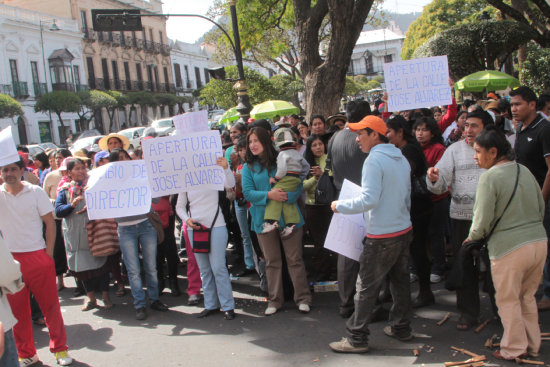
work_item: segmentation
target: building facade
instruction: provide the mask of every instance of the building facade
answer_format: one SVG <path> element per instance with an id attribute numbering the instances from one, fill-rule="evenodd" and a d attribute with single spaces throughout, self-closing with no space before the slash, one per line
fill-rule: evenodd
<path id="1" fill-rule="evenodd" d="M 405 37 L 397 27 L 390 27 L 390 28 L 366 31 L 361 32 L 355 47 L 353 51 L 352 58 L 348 71 L 348 75 L 365 75 L 369 77 L 383 74 L 383 64 L 391 62 L 400 61 L 401 50 Z"/>
<path id="2" fill-rule="evenodd" d="M 58 16 L 54 18 L 48 14 L 0 4 L 0 93 L 8 94 L 17 99 L 23 106 L 24 115 L 13 119 L 0 119 L 0 128 L 13 125 L 14 138 L 17 143 L 24 144 L 51 142 L 59 143 L 61 125 L 57 116 L 33 111 L 37 98 L 44 94 L 53 90 L 77 90 L 86 88 L 85 75 L 82 60 L 82 39 L 78 24 L 75 20 Z M 66 134 L 71 130 L 76 132 L 78 116 L 75 112 L 61 114 Z"/>
<path id="3" fill-rule="evenodd" d="M 175 93 L 170 56 L 170 47 L 166 33 L 166 18 L 159 16 L 142 17 L 143 31 L 97 32 L 92 29 L 91 9 L 140 9 L 142 14 L 162 14 L 162 4 L 160 0 L 69 0 L 65 1 L 53 0 L 0 0 L 2 2 L 15 6 L 69 18 L 77 22 L 80 30 L 85 79 L 90 89 L 105 90 L 114 90 L 124 92 L 138 91 L 164 93 Z M 127 106 L 116 112 L 114 130 L 129 126 L 144 125 L 166 113 L 156 108 L 145 107 L 142 111 L 139 106 Z M 96 126 L 102 127 L 105 132 L 109 130 L 109 120 L 105 111 L 94 114 Z"/>

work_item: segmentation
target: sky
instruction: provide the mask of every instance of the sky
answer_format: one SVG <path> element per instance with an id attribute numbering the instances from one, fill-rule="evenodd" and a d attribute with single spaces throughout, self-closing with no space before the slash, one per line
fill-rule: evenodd
<path id="1" fill-rule="evenodd" d="M 178 17 L 173 17 L 168 19 L 167 24 L 167 29 L 168 37 L 172 39 L 176 39 L 184 42 L 193 43 L 205 33 L 210 30 L 213 25 L 209 22 L 200 18 Z M 214 0 L 163 0 L 163 12 L 170 14 L 196 14 L 205 15 L 212 4 Z M 407 13 L 415 11 L 422 12 L 423 6 L 431 2 L 431 0 L 386 0 L 383 7 L 384 9 L 395 12 L 397 8 L 399 13 Z"/>

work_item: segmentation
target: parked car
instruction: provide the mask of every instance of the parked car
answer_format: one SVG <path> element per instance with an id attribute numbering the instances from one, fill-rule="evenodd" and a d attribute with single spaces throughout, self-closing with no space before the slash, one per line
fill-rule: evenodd
<path id="1" fill-rule="evenodd" d="M 29 158 L 31 158 L 35 156 L 37 154 L 45 151 L 46 150 L 39 145 L 37 144 L 31 144 L 33 145 L 28 145 L 26 146 L 29 151 Z"/>
<path id="2" fill-rule="evenodd" d="M 166 118 L 168 119 L 162 119 L 156 120 L 151 123 L 151 127 L 155 129 L 155 131 L 159 137 L 162 136 L 167 136 L 175 129 L 173 120 L 170 118 Z"/>
<path id="3" fill-rule="evenodd" d="M 53 143 L 49 142 L 45 143 L 43 143 L 39 144 L 40 147 L 45 150 L 52 149 L 56 150 L 60 148 L 59 147 Z"/>
<path id="4" fill-rule="evenodd" d="M 143 137 L 143 133 L 145 129 L 145 127 L 133 127 L 135 128 L 130 128 L 119 131 L 118 134 L 122 135 L 128 138 L 130 142 L 130 149 L 132 149 L 136 148 L 140 146 L 140 142 Z"/>
<path id="5" fill-rule="evenodd" d="M 100 135 L 96 136 L 92 136 L 88 137 L 80 138 L 74 142 L 72 146 L 70 147 L 70 151 L 74 153 L 76 151 L 83 149 L 90 150 L 95 149 L 99 150 L 98 141 L 105 135 Z"/>
<path id="6" fill-rule="evenodd" d="M 98 136 L 102 134 L 96 129 L 91 129 L 89 130 L 85 130 L 80 133 L 73 138 L 73 142 L 75 142 L 80 139 L 84 138 Z"/>

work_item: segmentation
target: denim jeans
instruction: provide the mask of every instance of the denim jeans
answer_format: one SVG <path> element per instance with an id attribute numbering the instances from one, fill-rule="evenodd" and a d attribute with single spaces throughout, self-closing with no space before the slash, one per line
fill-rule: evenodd
<path id="1" fill-rule="evenodd" d="M 228 238 L 227 228 L 223 226 L 212 228 L 211 235 L 211 245 L 209 253 L 194 253 L 196 259 L 199 266 L 204 296 L 204 301 L 205 309 L 211 310 L 218 309 L 221 307 L 222 311 L 234 310 L 235 306 L 229 274 L 226 265 L 226 259 L 225 254 Z M 191 246 L 193 246 L 193 231 L 190 227 L 188 231 Z"/>
<path id="2" fill-rule="evenodd" d="M 18 355 L 15 340 L 11 329 L 4 333 L 4 353 L 0 359 L 0 367 L 19 367 Z"/>
<path id="3" fill-rule="evenodd" d="M 146 281 L 149 303 L 159 299 L 156 263 L 157 249 L 157 234 L 155 229 L 148 218 L 146 220 L 135 225 L 123 226 L 118 226 L 119 241 L 124 263 L 126 267 L 131 290 L 134 300 L 134 307 L 138 309 L 146 306 L 146 301 L 141 278 L 141 271 L 139 257 L 138 245 L 141 245 L 142 255 Z"/>
<path id="4" fill-rule="evenodd" d="M 255 267 L 252 243 L 248 223 L 248 219 L 247 215 L 248 211 L 247 205 L 239 206 L 235 201 L 235 211 L 241 234 L 243 242 L 244 258 L 245 265 L 247 269 L 254 269 Z"/>
<path id="5" fill-rule="evenodd" d="M 364 247 L 359 259 L 360 266 L 357 284 L 357 292 L 355 296 L 355 309 L 347 324 L 347 330 L 351 344 L 357 346 L 368 345 L 368 337 L 369 333 L 368 326 L 371 321 L 380 289 L 388 274 L 390 278 L 390 289 L 393 300 L 393 304 L 390 311 L 390 325 L 395 335 L 407 335 L 411 332 L 410 323 L 411 303 L 408 265 L 410 244 L 412 240 L 412 230 L 397 237 L 378 239 L 365 238 Z"/>

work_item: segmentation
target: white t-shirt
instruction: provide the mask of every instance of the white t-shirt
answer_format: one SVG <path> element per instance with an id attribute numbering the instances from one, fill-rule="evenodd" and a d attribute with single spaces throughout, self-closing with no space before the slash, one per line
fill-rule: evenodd
<path id="1" fill-rule="evenodd" d="M 0 228 L 8 247 L 11 252 L 31 252 L 45 249 L 46 245 L 43 236 L 43 223 L 41 217 L 49 213 L 53 212 L 53 205 L 44 190 L 38 186 L 30 184 L 26 182 L 22 182 L 24 186 L 23 190 L 14 196 L 6 191 L 4 183 L 0 188 Z"/>

